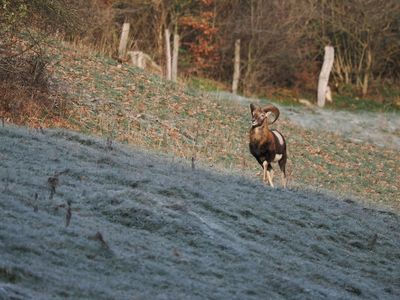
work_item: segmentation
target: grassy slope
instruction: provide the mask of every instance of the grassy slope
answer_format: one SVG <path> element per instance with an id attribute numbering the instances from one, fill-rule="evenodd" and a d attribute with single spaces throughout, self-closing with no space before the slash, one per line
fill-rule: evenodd
<path id="1" fill-rule="evenodd" d="M 73 108 L 68 118 L 69 127 L 85 133 L 101 135 L 123 142 L 131 143 L 152 150 L 171 153 L 189 160 L 193 157 L 198 161 L 223 168 L 227 168 L 253 175 L 260 171 L 259 167 L 247 150 L 247 133 L 249 125 L 249 116 L 247 107 L 232 102 L 217 100 L 198 92 L 170 82 L 166 82 L 157 76 L 150 75 L 136 68 L 125 65 L 119 68 L 115 62 L 85 50 L 68 47 L 57 50 L 62 59 L 54 71 L 64 95 L 73 102 Z M 309 187 L 332 190 L 342 195 L 351 195 L 400 208 L 398 197 L 400 190 L 400 184 L 397 176 L 400 169 L 400 162 L 396 158 L 396 151 L 367 144 L 354 144 L 334 134 L 312 130 L 306 130 L 286 121 L 284 116 L 277 123 L 277 128 L 282 130 L 287 137 L 289 145 L 289 171 L 291 186 Z"/>
<path id="2" fill-rule="evenodd" d="M 221 173 L 208 168 L 191 169 L 190 163 L 147 151 L 137 151 L 113 142 L 110 148 L 106 140 L 62 130 L 32 130 L 5 125 L 0 131 L 0 299 L 303 299 L 399 299 L 400 239 L 400 216 L 396 213 L 367 208 L 351 200 L 342 201 L 321 193 L 272 189 L 267 189 L 258 181 L 241 176 Z M 58 179 L 53 198 L 47 181 L 55 175 Z"/>

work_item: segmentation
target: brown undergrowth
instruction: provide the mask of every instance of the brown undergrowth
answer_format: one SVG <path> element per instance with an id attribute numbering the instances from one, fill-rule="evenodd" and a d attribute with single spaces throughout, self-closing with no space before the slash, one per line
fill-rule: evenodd
<path id="1" fill-rule="evenodd" d="M 48 55 L 36 48 L 25 44 L 20 40 L 15 40 L 14 47 L 9 47 L 9 51 L 0 53 L 0 115 L 4 121 L 10 122 L 21 125 L 27 125 L 33 127 L 45 127 L 53 125 L 62 126 L 66 124 L 64 117 L 67 110 L 67 103 L 65 98 L 58 96 L 57 88 L 52 80 L 52 62 Z"/>

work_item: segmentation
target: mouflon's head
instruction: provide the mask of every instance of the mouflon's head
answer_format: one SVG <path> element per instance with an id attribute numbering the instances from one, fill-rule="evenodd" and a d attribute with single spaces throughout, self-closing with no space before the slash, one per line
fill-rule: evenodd
<path id="1" fill-rule="evenodd" d="M 266 120 L 267 118 L 268 124 L 273 124 L 278 118 L 280 114 L 279 109 L 273 105 L 267 105 L 263 107 L 256 106 L 252 103 L 251 102 L 250 107 L 252 118 L 252 127 L 256 127 L 261 126 L 264 122 L 265 118 Z M 269 120 L 272 114 L 274 117 L 271 121 Z"/>

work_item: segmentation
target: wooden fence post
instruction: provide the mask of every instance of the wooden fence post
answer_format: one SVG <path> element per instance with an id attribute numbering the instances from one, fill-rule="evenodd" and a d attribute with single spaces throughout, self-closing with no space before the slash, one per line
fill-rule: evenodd
<path id="1" fill-rule="evenodd" d="M 165 31 L 165 46 L 166 64 L 166 78 L 167 80 L 171 80 L 171 53 L 170 36 L 170 32 L 168 28 L 166 28 Z"/>
<path id="2" fill-rule="evenodd" d="M 130 23 L 124 23 L 122 29 L 119 46 L 118 51 L 119 58 L 122 59 L 125 57 L 127 48 L 129 34 L 130 28 Z"/>
<path id="3" fill-rule="evenodd" d="M 233 94 L 237 94 L 238 87 L 240 76 L 240 39 L 238 39 L 235 41 L 234 64 L 234 69 L 232 85 L 232 92 Z"/>
<path id="4" fill-rule="evenodd" d="M 174 32 L 173 41 L 173 46 L 172 65 L 171 76 L 171 80 L 175 82 L 177 81 L 178 67 L 178 59 L 179 49 L 180 37 L 177 31 L 177 27 L 176 27 Z"/>
<path id="5" fill-rule="evenodd" d="M 165 62 L 166 66 L 165 73 L 166 71 L 165 77 L 169 80 L 171 80 L 171 43 L 170 41 L 171 37 L 171 33 L 167 27 L 165 30 Z"/>
<path id="6" fill-rule="evenodd" d="M 317 105 L 320 107 L 324 107 L 327 93 L 328 89 L 328 85 L 330 73 L 332 69 L 334 61 L 334 48 L 331 46 L 326 46 L 325 49 L 324 60 L 321 71 L 319 77 L 318 86 L 317 101 Z"/>

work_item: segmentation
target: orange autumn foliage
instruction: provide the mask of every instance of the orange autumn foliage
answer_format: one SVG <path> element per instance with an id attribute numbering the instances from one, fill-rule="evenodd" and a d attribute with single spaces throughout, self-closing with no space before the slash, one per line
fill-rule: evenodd
<path id="1" fill-rule="evenodd" d="M 219 56 L 218 53 L 219 46 L 216 40 L 216 36 L 218 32 L 218 28 L 213 23 L 215 16 L 215 11 L 213 11 L 211 6 L 214 2 L 214 0 L 202 0 L 199 9 L 200 10 L 193 14 L 181 17 L 179 21 L 180 25 L 189 30 L 190 33 L 187 38 L 183 41 L 183 45 L 187 47 L 192 57 L 193 62 L 197 70 L 204 71 L 212 69 L 215 66 Z"/>

